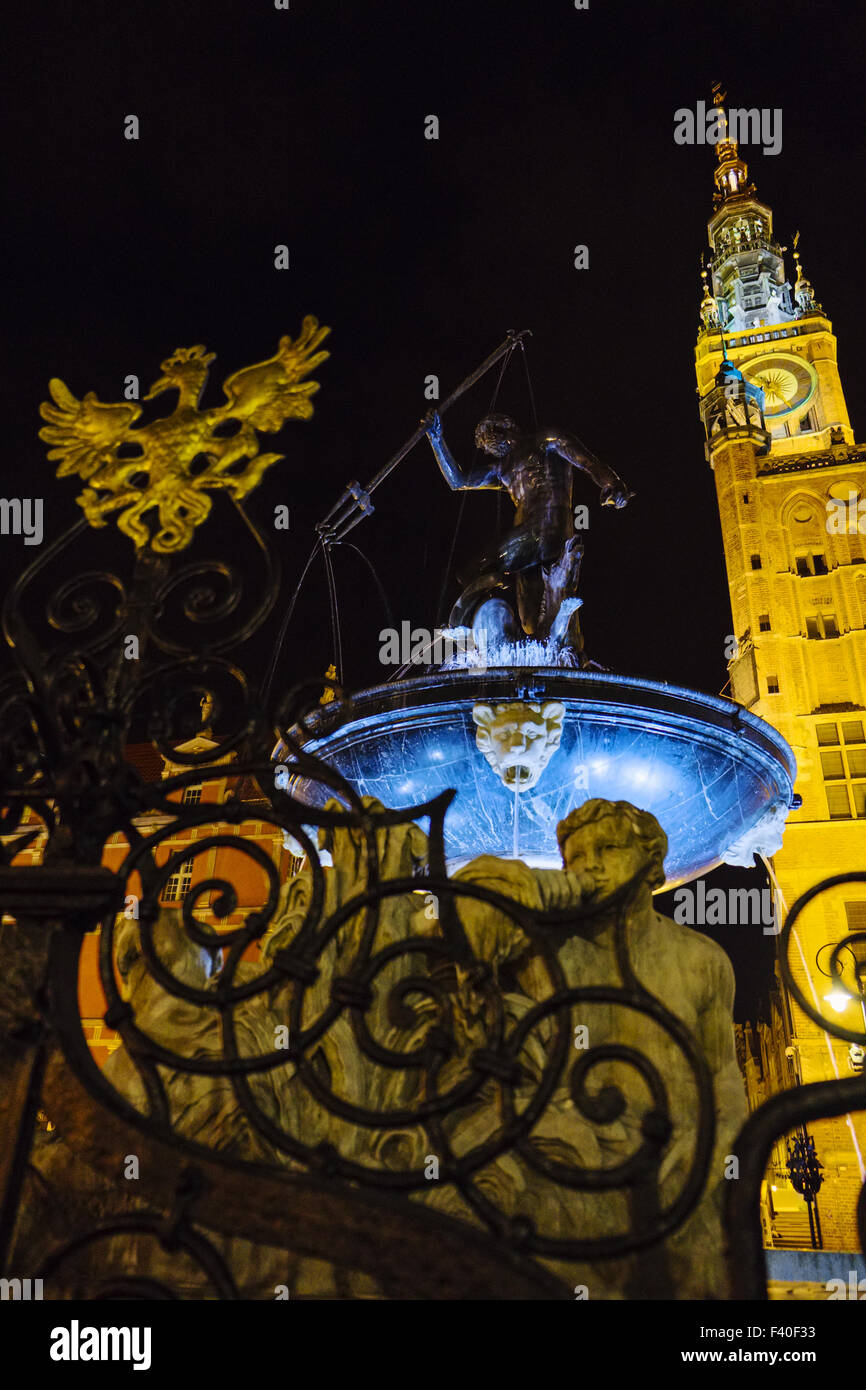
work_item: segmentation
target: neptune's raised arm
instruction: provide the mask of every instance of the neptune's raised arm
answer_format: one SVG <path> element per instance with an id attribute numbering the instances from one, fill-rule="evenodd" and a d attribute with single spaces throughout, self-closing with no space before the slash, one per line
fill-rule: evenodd
<path id="1" fill-rule="evenodd" d="M 487 487 L 501 486 L 489 463 L 485 463 L 479 468 L 463 470 L 453 457 L 444 439 L 441 420 L 437 411 L 433 409 L 422 421 L 441 472 L 452 490 L 472 490 Z"/>

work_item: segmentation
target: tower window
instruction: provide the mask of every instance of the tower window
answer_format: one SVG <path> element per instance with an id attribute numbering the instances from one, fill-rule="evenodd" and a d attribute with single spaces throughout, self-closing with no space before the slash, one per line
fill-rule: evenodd
<path id="1" fill-rule="evenodd" d="M 846 744 L 864 742 L 864 726 L 861 720 L 854 721 L 844 721 L 841 726 L 842 730 L 842 736 Z"/>
<path id="2" fill-rule="evenodd" d="M 742 493 L 742 499 L 744 504 L 749 504 L 749 493 Z"/>
<path id="3" fill-rule="evenodd" d="M 813 553 L 812 555 L 806 554 L 798 554 L 795 558 L 795 565 L 797 574 L 802 577 L 828 574 L 828 568 L 825 555 L 821 553 Z"/>
<path id="4" fill-rule="evenodd" d="M 858 750 L 852 750 L 847 752 L 847 757 L 850 777 L 866 777 L 866 750 Z"/>
<path id="5" fill-rule="evenodd" d="M 807 638 L 813 639 L 830 638 L 835 638 L 840 635 L 835 615 L 826 613 L 815 615 L 807 615 L 805 619 Z"/>
<path id="6" fill-rule="evenodd" d="M 851 810 L 846 786 L 837 786 L 835 787 L 826 787 L 826 791 L 829 815 L 831 819 L 851 818 Z"/>
<path id="7" fill-rule="evenodd" d="M 825 780 L 832 780 L 846 777 L 841 751 L 829 751 L 821 753 L 821 759 L 822 773 Z"/>
<path id="8" fill-rule="evenodd" d="M 759 617 L 759 631 L 771 631 L 771 622 L 768 614 L 761 614 Z"/>
<path id="9" fill-rule="evenodd" d="M 762 566 L 761 558 L 759 554 L 751 554 L 751 566 L 752 570 L 760 570 Z"/>
<path id="10" fill-rule="evenodd" d="M 866 818 L 866 780 L 853 780 L 866 778 L 866 747 L 852 747 L 851 744 L 863 740 L 856 737 L 846 742 L 844 757 L 841 746 L 820 752 L 822 771 L 825 782 L 833 784 L 825 786 L 830 818 Z M 815 726 L 819 745 L 837 741 L 835 724 Z M 863 721 L 846 721 L 842 728 L 849 729 L 856 736 L 859 729 L 862 735 Z"/>
<path id="11" fill-rule="evenodd" d="M 779 693 L 779 684 L 778 677 L 774 676 L 768 676 L 767 681 L 767 688 L 768 694 Z"/>
<path id="12" fill-rule="evenodd" d="M 848 932 L 862 931 L 866 931 L 866 902 L 848 902 L 844 904 L 846 915 Z"/>

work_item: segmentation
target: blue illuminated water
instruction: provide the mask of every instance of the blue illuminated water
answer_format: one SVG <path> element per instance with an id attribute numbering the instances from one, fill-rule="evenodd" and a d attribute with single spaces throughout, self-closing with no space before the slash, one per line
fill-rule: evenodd
<path id="1" fill-rule="evenodd" d="M 333 704 L 307 720 L 312 736 L 305 746 L 336 768 L 360 795 L 374 796 L 390 808 L 420 805 L 448 787 L 458 792 L 446 818 L 446 848 L 451 868 L 479 854 L 515 855 L 535 866 L 560 867 L 555 824 L 590 796 L 625 801 L 654 813 L 668 836 L 667 886 L 689 880 L 721 862 L 751 863 L 752 845 L 772 853 L 791 800 L 796 767 L 791 749 L 772 727 L 733 702 L 668 685 L 614 675 L 549 669 L 440 672 L 373 688 L 353 697 L 350 713 Z M 473 705 L 503 702 L 559 700 L 566 708 L 560 745 L 533 790 L 520 793 L 515 827 L 515 799 L 477 749 Z M 295 796 L 321 806 L 331 793 L 305 778 L 293 786 Z"/>

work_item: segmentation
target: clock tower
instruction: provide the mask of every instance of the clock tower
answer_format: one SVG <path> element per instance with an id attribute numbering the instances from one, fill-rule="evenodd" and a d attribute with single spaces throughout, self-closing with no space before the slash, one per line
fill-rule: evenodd
<path id="1" fill-rule="evenodd" d="M 855 444 L 837 363 L 837 346 L 832 326 L 806 274 L 794 238 L 792 280 L 773 227 L 772 210 L 761 201 L 729 132 L 721 94 L 716 95 L 720 135 L 696 357 L 696 370 L 707 461 L 714 472 L 737 651 L 729 666 L 732 696 L 780 730 L 797 755 L 799 806 L 789 815 L 782 847 L 770 866 L 783 912 L 804 892 L 829 875 L 866 870 L 866 446 Z M 806 999 L 825 1015 L 832 1006 L 843 1028 L 866 1031 L 866 940 L 842 948 L 832 969 L 833 946 L 852 932 L 866 932 L 866 883 L 853 883 L 821 895 L 801 914 L 790 946 L 791 970 Z M 825 1179 L 818 1198 L 822 1244 L 831 1250 L 858 1250 L 855 1210 L 866 1160 L 866 1114 L 809 1124 Z M 849 1077 L 862 1066 L 862 1051 L 823 1032 L 790 997 L 781 1012 L 785 1036 L 776 1039 L 783 1085 Z M 785 1175 L 785 1148 L 778 1145 L 767 1203 L 768 1215 L 806 1213 Z M 806 1232 L 799 1244 L 810 1245 L 809 1226 L 791 1221 L 788 1228 Z"/>

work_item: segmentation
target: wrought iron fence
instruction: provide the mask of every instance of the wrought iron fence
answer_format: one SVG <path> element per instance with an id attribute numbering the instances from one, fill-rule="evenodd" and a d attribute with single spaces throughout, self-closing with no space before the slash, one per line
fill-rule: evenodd
<path id="1" fill-rule="evenodd" d="M 705 1058 L 683 1022 L 641 984 L 630 957 L 624 908 L 629 886 L 602 906 L 619 908 L 614 949 L 620 983 L 569 988 L 558 951 L 581 911 L 538 913 L 483 885 L 453 879 L 446 871 L 443 827 L 450 796 L 396 812 L 360 799 L 346 779 L 304 749 L 304 713 L 323 682 L 308 682 L 267 703 L 230 654 L 265 622 L 280 594 L 274 550 L 236 501 L 230 506 L 232 560 L 173 559 L 139 548 L 128 575 L 90 569 L 50 590 L 51 571 L 68 572 L 87 533 L 84 520 L 46 550 L 6 597 L 2 621 L 17 667 L 0 694 L 3 787 L 2 950 L 0 1001 L 4 1144 L 0 1167 L 0 1269 L 26 1270 L 60 1295 L 250 1298 L 277 1287 L 360 1297 L 573 1298 L 573 1270 L 630 1260 L 624 1287 L 673 1296 L 664 1243 L 690 1219 L 705 1192 L 715 1139 L 713 1082 Z M 866 1108 L 866 1077 L 783 1092 L 750 1117 L 736 1144 L 741 1178 L 726 1185 L 725 1226 L 734 1296 L 766 1297 L 759 1201 L 767 1160 L 776 1136 L 808 1120 Z M 593 1004 L 629 1011 L 668 1038 L 693 1086 L 694 1143 L 674 1198 L 665 1198 L 660 1174 L 673 1130 L 668 1077 L 638 1048 L 608 1042 L 572 1059 L 574 1008 Z M 605 1062 L 630 1068 L 651 1097 L 630 1151 L 621 1161 L 593 1167 L 533 1139 L 540 1118 L 563 1098 L 590 1126 L 613 1124 L 626 1107 L 619 1087 L 589 1085 Z M 179 863 L 222 850 L 247 856 L 267 884 L 262 903 L 226 931 L 205 923 L 235 914 L 239 899 L 229 879 L 200 878 L 174 914 L 159 902 Z M 540 988 L 517 1009 L 507 975 L 474 947 L 459 907 L 479 901 L 531 943 Z M 83 1031 L 78 993 L 84 939 L 97 926 L 105 1019 L 124 1045 L 104 1070 L 96 1065 Z M 286 886 L 271 856 L 238 833 L 254 796 L 255 816 L 303 846 L 310 868 Z M 546 1184 L 570 1218 L 551 1228 L 502 1198 L 504 1174 L 518 1169 L 524 1184 Z M 866 881 L 863 873 L 825 881 L 794 906 L 781 937 L 784 980 L 803 1011 L 836 1037 L 863 1042 L 864 1036 L 817 1014 L 792 978 L 786 956 L 792 925 L 808 899 L 839 881 Z M 336 899 L 326 883 L 316 831 L 354 846 L 355 876 Z M 180 771 L 155 785 L 138 774 L 125 753 L 136 731 Z M 197 753 L 177 748 L 202 697 L 213 702 L 211 747 Z M 615 1192 L 622 1200 L 619 1229 L 580 1228 L 585 1203 Z M 319 811 L 293 798 L 290 778 L 302 774 L 332 791 L 336 801 Z M 181 788 L 225 780 L 229 766 L 234 786 L 220 804 L 174 800 Z M 266 749 L 284 743 L 289 784 L 278 787 Z M 146 1177 L 146 1200 L 118 1178 L 131 1157 Z M 119 835 L 127 847 L 119 869 L 101 867 L 106 843 Z M 41 830 L 46 838 L 40 864 L 13 864 Z M 166 859 L 165 841 L 186 830 L 202 834 Z M 133 881 L 139 884 L 137 917 L 125 915 Z M 418 898 L 439 900 L 436 916 L 425 916 Z M 134 660 L 123 653 L 127 636 L 139 639 Z M 212 975 L 206 961 L 218 950 L 224 964 Z M 337 691 L 348 719 L 352 699 Z"/>

